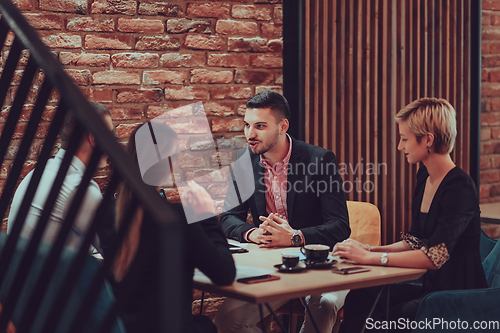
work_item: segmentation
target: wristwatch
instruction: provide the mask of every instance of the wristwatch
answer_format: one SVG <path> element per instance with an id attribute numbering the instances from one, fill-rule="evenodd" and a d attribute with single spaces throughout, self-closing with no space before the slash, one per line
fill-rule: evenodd
<path id="1" fill-rule="evenodd" d="M 291 238 L 292 247 L 293 246 L 299 246 L 301 245 L 303 240 L 302 237 L 301 232 L 298 230 L 294 230 L 294 232 Z"/>
<path id="2" fill-rule="evenodd" d="M 388 255 L 387 253 L 383 253 L 381 256 L 380 260 L 382 265 L 386 266 L 388 262 Z"/>

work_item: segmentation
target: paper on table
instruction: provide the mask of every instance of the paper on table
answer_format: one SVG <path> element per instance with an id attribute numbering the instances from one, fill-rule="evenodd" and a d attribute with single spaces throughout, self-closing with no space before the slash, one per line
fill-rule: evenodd
<path id="1" fill-rule="evenodd" d="M 268 274 L 276 273 L 276 270 L 273 270 L 248 266 L 236 265 L 236 276 L 235 280 L 241 278 L 256 276 Z M 199 269 L 195 269 L 194 275 L 193 279 L 198 282 L 205 283 L 211 283 L 211 280 L 203 273 Z"/>

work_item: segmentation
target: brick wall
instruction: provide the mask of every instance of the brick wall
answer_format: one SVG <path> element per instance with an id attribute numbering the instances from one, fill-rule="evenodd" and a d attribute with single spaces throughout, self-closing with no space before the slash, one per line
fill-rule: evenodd
<path id="1" fill-rule="evenodd" d="M 135 126 L 174 108 L 198 101 L 203 101 L 215 139 L 222 139 L 222 154 L 231 154 L 244 143 L 242 132 L 245 100 L 264 89 L 282 90 L 282 0 L 244 0 L 230 1 L 172 0 L 163 2 L 151 0 L 14 0 L 45 43 L 53 50 L 60 62 L 89 100 L 104 103 L 111 111 L 120 141 L 125 142 Z M 171 123 L 179 128 L 181 134 L 196 134 L 201 126 L 196 114 L 172 115 Z M 186 139 L 187 149 L 209 161 L 212 156 L 203 156 L 203 149 Z M 0 171 L 0 182 L 4 181 L 12 161 L 7 159 Z M 48 114 L 38 134 L 40 144 L 50 120 Z M 96 179 L 102 186 L 107 182 L 106 169 L 96 175 Z M 26 166 L 26 174 L 34 165 L 38 150 L 35 146 L 31 161 Z M 0 122 L 4 121 L 9 108 L 4 108 L 0 118 Z M 3 65 L 8 51 L 6 47 L 0 56 Z M 168 190 L 166 194 L 175 200 L 177 193 Z M 22 126 L 15 137 L 22 138 Z M 219 192 L 216 187 L 211 194 Z M 57 105 L 54 97 L 52 104 Z"/>
<path id="2" fill-rule="evenodd" d="M 483 14 L 482 15 L 482 99 L 481 130 L 480 191 L 481 203 L 500 202 L 500 0 L 483 0 L 482 5 Z"/>

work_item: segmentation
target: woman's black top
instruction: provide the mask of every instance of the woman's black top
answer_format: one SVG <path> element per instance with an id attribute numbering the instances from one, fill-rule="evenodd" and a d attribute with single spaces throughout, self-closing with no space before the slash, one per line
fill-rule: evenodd
<path id="1" fill-rule="evenodd" d="M 161 227 L 154 223 L 145 214 L 142 222 L 139 246 L 135 257 L 127 273 L 121 282 L 115 286 L 119 314 L 125 325 L 127 333 L 160 332 L 160 323 L 162 319 L 161 308 L 165 306 L 161 301 L 161 289 L 160 272 L 161 268 L 168 270 L 168 257 L 183 256 L 185 264 L 179 289 L 182 293 L 183 302 L 174 306 L 181 314 L 184 332 L 194 332 L 191 313 L 192 295 L 192 283 L 194 268 L 198 268 L 211 279 L 214 284 L 223 285 L 231 285 L 235 277 L 235 269 L 234 262 L 225 237 L 219 225 L 218 219 L 214 217 L 195 223 L 187 224 L 181 204 L 173 204 L 181 222 L 181 247 L 174 253 L 166 254 L 167 262 L 160 262 L 160 254 L 162 242 L 167 241 L 162 236 Z"/>
<path id="2" fill-rule="evenodd" d="M 409 234 L 403 234 L 403 238 L 414 249 L 422 249 L 438 269 L 429 271 L 423 275 L 423 283 L 424 293 L 443 290 L 473 289 L 487 287 L 479 251 L 480 233 L 480 215 L 478 194 L 474 183 L 468 174 L 456 167 L 449 171 L 437 189 L 427 214 L 421 214 L 420 209 L 428 175 L 426 168 L 422 165 L 417 174 L 417 182 L 412 205 L 412 226 Z"/>

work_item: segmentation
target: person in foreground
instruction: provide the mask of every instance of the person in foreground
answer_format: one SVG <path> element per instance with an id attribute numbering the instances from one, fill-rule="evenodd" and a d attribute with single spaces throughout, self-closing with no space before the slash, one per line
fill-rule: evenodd
<path id="1" fill-rule="evenodd" d="M 161 332 L 160 293 L 161 288 L 160 273 L 162 269 L 160 261 L 160 249 L 161 243 L 159 226 L 149 218 L 147 212 L 139 208 L 132 220 L 128 235 L 124 239 L 113 269 L 118 312 L 124 323 L 128 333 Z M 213 216 L 199 222 L 188 224 L 181 204 L 172 204 L 184 228 L 184 247 L 171 255 L 183 255 L 186 263 L 184 274 L 187 280 L 180 288 L 186 301 L 178 305 L 182 310 L 183 332 L 217 332 L 216 327 L 207 316 L 191 316 L 192 290 L 192 283 L 194 268 L 198 268 L 217 285 L 229 285 L 233 283 L 236 273 L 233 259 L 215 213 L 214 203 L 209 193 L 202 187 L 194 182 L 189 182 L 187 188 L 182 195 L 182 201 L 187 200 L 198 216 Z M 117 229 L 132 199 L 131 190 L 123 183 L 118 189 L 115 211 Z M 136 129 L 129 139 L 128 150 L 137 163 L 135 139 Z M 175 137 L 175 133 L 169 128 L 171 137 Z"/>
<path id="2" fill-rule="evenodd" d="M 51 213 L 47 227 L 43 235 L 43 241 L 49 243 L 54 241 L 71 205 L 74 196 L 79 186 L 96 144 L 94 136 L 84 130 L 81 140 L 70 165 Z M 77 123 L 76 115 L 71 110 L 67 115 L 60 135 L 61 147 L 55 157 L 47 161 L 43 174 L 28 212 L 21 236 L 26 238 L 30 238 L 35 229 L 48 196 L 70 142 L 71 135 Z M 66 247 L 77 248 L 82 240 L 83 236 L 93 220 L 96 211 L 102 199 L 101 190 L 95 181 L 91 179 L 84 198 L 74 222 L 71 232 L 66 241 Z M 32 169 L 22 181 L 16 191 L 9 212 L 7 234 L 10 232 L 34 172 Z M 94 109 L 111 132 L 114 128 L 110 112 L 103 104 L 90 102 Z M 105 167 L 107 156 L 102 156 L 97 167 Z M 92 245 L 99 246 L 99 241 L 95 239 Z"/>
<path id="3" fill-rule="evenodd" d="M 480 215 L 478 194 L 472 179 L 452 161 L 450 154 L 453 148 L 456 136 L 456 112 L 447 100 L 434 98 L 421 98 L 409 104 L 396 115 L 396 121 L 399 126 L 400 138 L 398 149 L 404 153 L 409 164 L 422 163 L 417 174 L 417 181 L 412 204 L 412 224 L 410 232 L 402 235 L 402 240 L 391 245 L 371 247 L 349 239 L 335 246 L 333 254 L 362 264 L 381 265 L 425 269 L 429 270 L 417 282 L 399 283 L 389 286 L 389 320 L 398 322 L 400 318 L 413 320 L 421 300 L 427 294 L 435 291 L 483 288 L 487 286 L 479 252 L 480 230 Z M 356 333 L 361 332 L 366 323 L 371 332 L 382 326 L 386 318 L 387 293 L 383 293 L 371 317 L 367 319 L 370 310 L 382 286 L 351 291 L 346 298 L 344 309 L 344 320 L 341 325 L 340 332 Z M 406 331 L 404 327 L 392 327 L 399 332 Z"/>
<path id="4" fill-rule="evenodd" d="M 279 247 L 299 247 L 306 244 L 325 244 L 332 248 L 336 243 L 345 239 L 350 235 L 347 208 L 340 174 L 335 163 L 335 155 L 331 151 L 293 139 L 287 134 L 290 112 L 288 103 L 284 96 L 274 91 L 263 91 L 250 99 L 247 103 L 247 110 L 244 117 L 245 127 L 244 133 L 250 147 L 237 151 L 237 157 L 249 151 L 254 175 L 255 191 L 249 199 L 238 205 L 234 203 L 236 196 L 227 194 L 224 207 L 236 207 L 225 211 L 220 218 L 222 227 L 227 237 L 242 242 L 253 242 L 264 248 Z M 214 320 L 220 332 L 252 332 L 261 331 L 255 325 L 260 319 L 259 309 L 257 305 L 232 299 L 227 299 L 220 308 Z M 321 332 L 331 332 L 336 319 L 336 313 L 342 307 L 347 291 L 307 296 L 306 301 Z M 307 314 L 301 332 L 315 332 L 314 326 Z M 283 305 L 286 301 L 270 302 L 271 308 L 276 309 Z M 253 225 L 246 222 L 249 208 L 253 218 Z M 264 315 L 270 314 L 265 308 Z"/>

